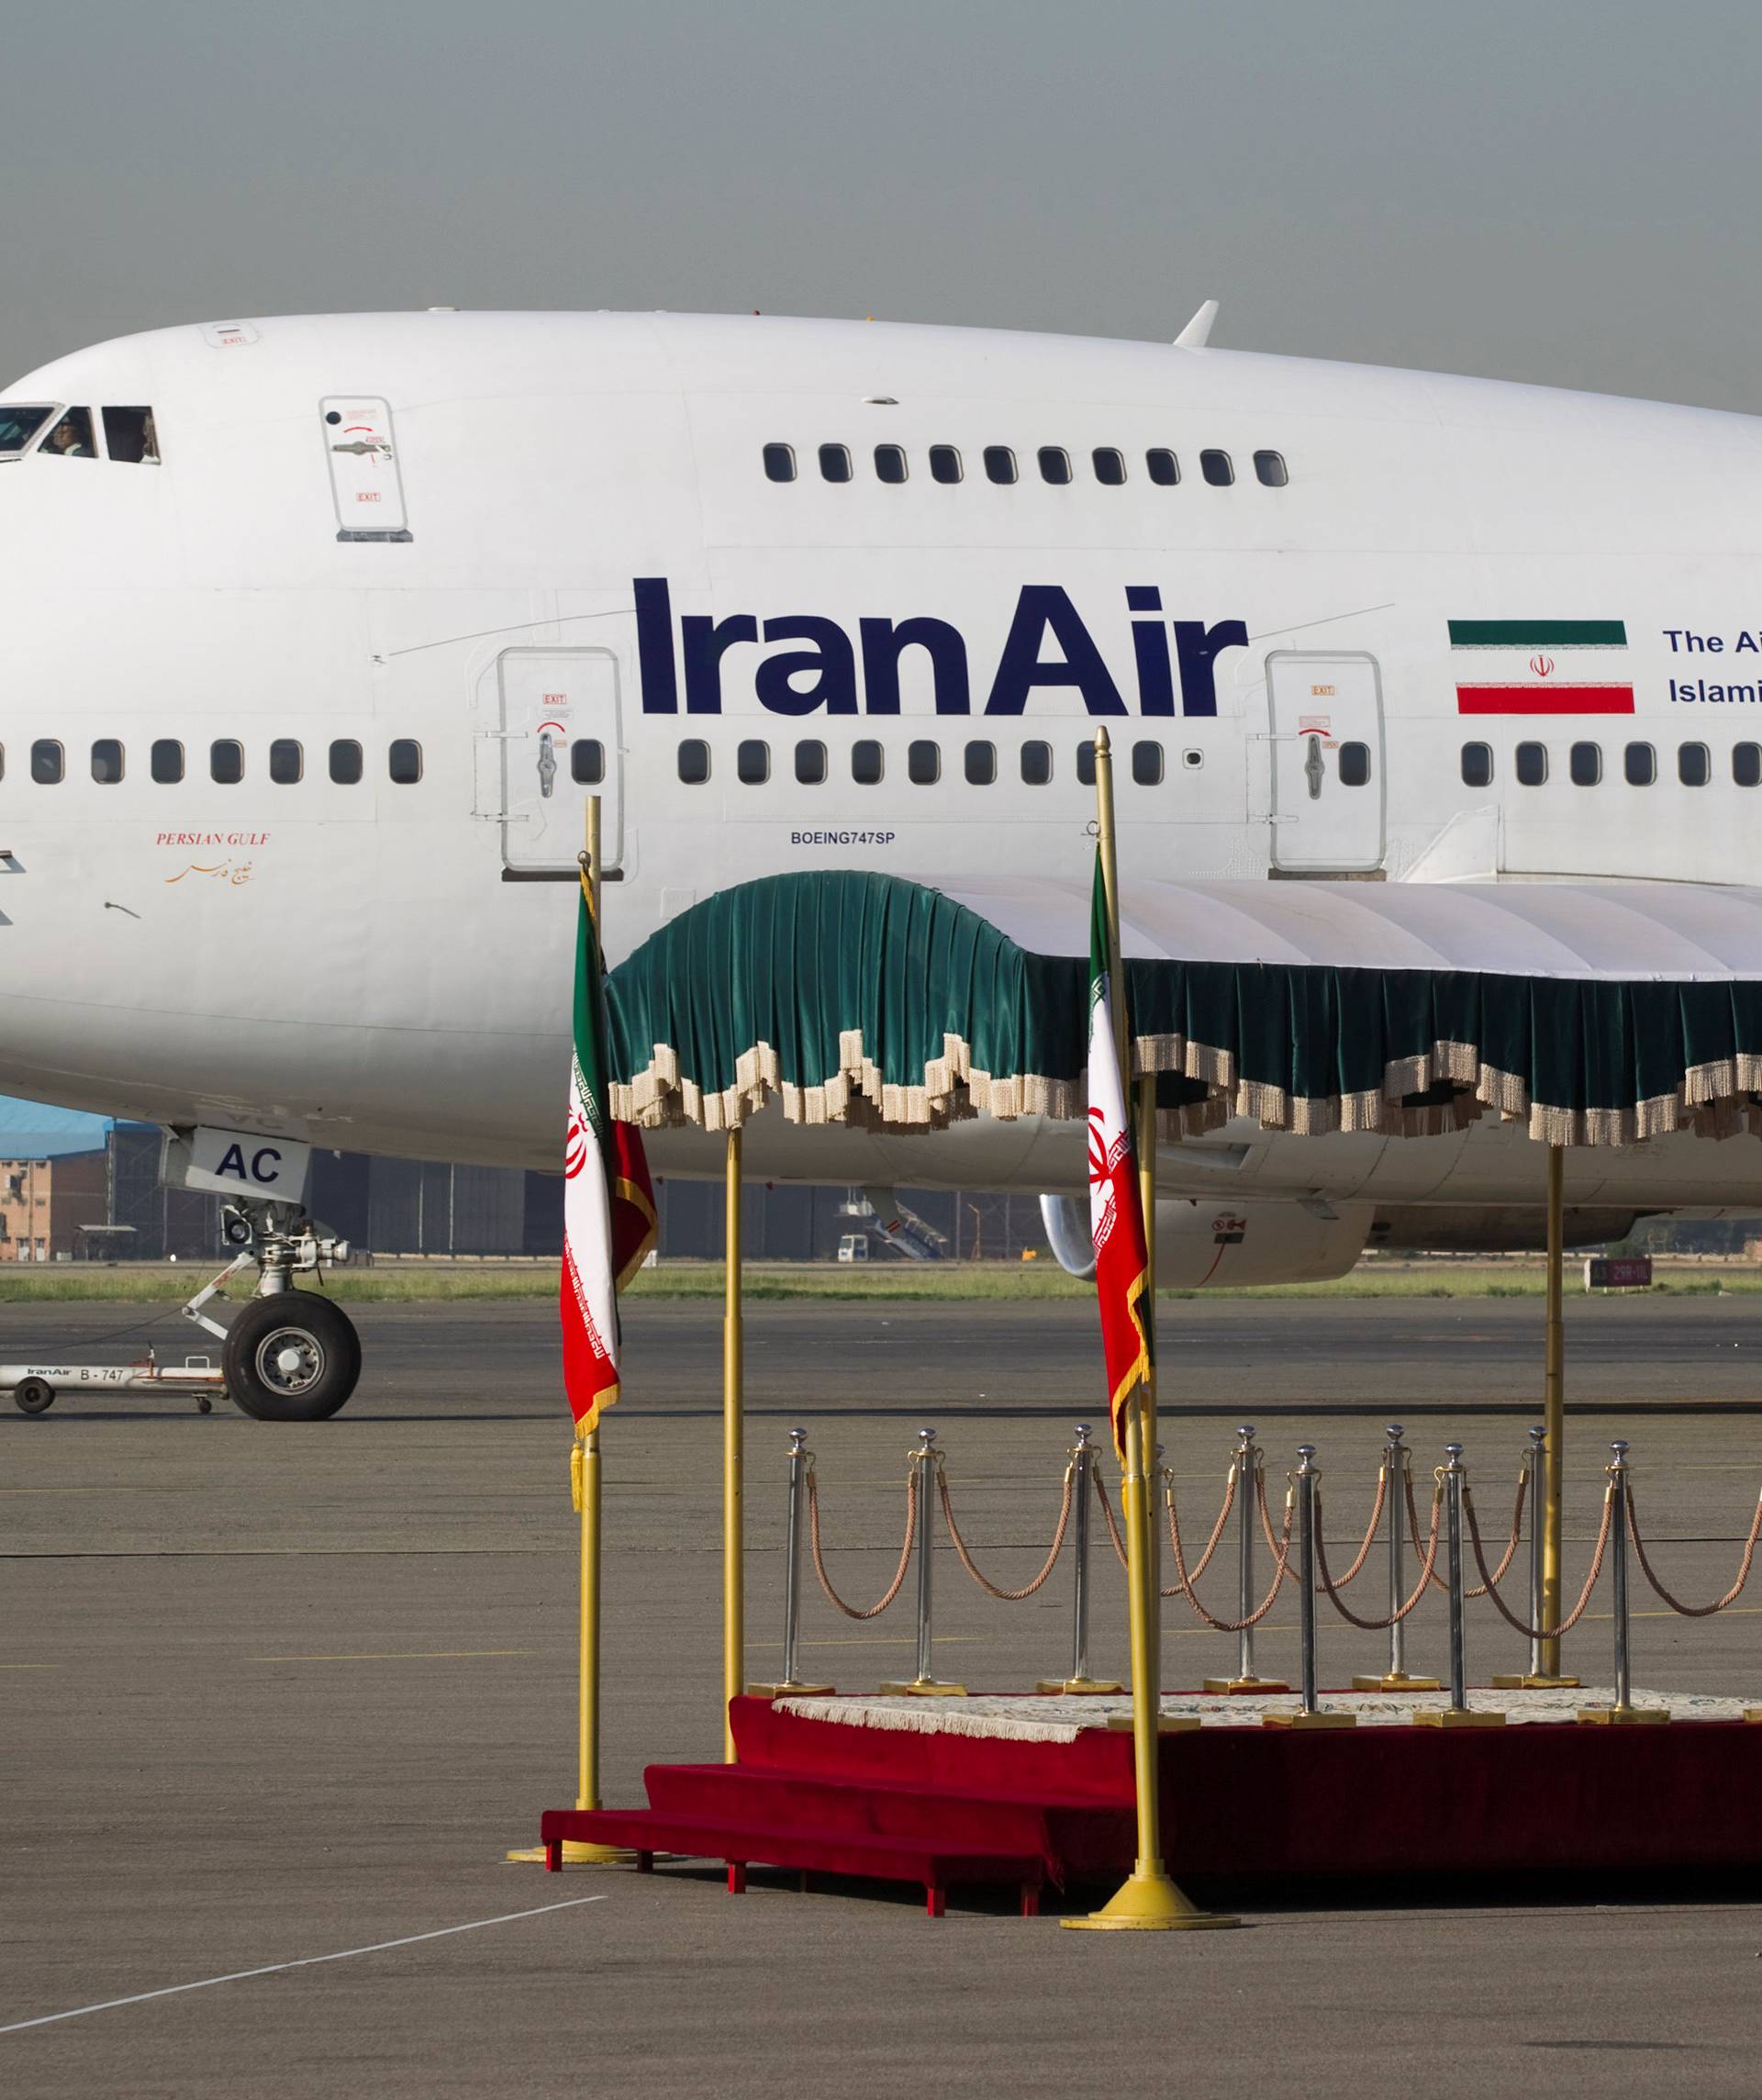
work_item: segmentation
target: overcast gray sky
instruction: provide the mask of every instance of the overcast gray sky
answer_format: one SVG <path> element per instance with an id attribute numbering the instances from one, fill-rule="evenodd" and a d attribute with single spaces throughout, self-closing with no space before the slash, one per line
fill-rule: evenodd
<path id="1" fill-rule="evenodd" d="M 8 8 L 0 69 L 0 188 L 6 230 L 0 361 L 9 377 L 60 352 L 134 329 L 241 314 L 429 306 L 643 307 L 861 315 L 1167 339 L 1206 295 L 1222 299 L 1218 342 L 1473 372 L 1762 410 L 1762 15 L 1752 0 L 1537 1 L 1330 0 L 61 0 L 52 8 Z"/>

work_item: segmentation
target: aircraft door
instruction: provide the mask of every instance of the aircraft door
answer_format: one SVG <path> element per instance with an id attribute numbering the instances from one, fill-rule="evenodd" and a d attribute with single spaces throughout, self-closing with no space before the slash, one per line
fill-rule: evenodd
<path id="1" fill-rule="evenodd" d="M 1380 867 L 1384 855 L 1386 810 L 1383 715 L 1377 660 L 1366 653 L 1277 652 L 1266 658 L 1272 750 L 1271 859 L 1274 870 L 1296 873 L 1366 873 Z"/>
<path id="2" fill-rule="evenodd" d="M 602 799 L 602 841 L 608 870 L 621 865 L 621 773 L 619 664 L 615 653 L 602 649 L 513 648 L 503 652 L 498 662 L 504 864 L 511 871 L 539 873 L 574 870 L 584 842 L 584 806 L 588 794 L 597 792 Z"/>
<path id="3" fill-rule="evenodd" d="M 339 526 L 338 540 L 346 542 L 411 542 L 400 471 L 395 445 L 390 406 L 383 397 L 333 397 L 320 400 L 321 425 Z"/>

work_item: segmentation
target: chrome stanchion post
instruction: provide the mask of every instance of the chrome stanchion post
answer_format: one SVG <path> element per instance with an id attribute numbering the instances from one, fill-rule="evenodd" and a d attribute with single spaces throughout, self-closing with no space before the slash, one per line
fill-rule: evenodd
<path id="1" fill-rule="evenodd" d="M 1462 1445 L 1446 1444 L 1446 1463 L 1438 1474 L 1444 1489 L 1446 1548 L 1446 1580 L 1448 1601 L 1449 1707 L 1416 1714 L 1416 1721 L 1454 1727 L 1503 1724 L 1504 1714 L 1470 1710 L 1467 1701 L 1464 1629 L 1464 1573 L 1463 1552 L 1464 1501 L 1466 1472 L 1462 1464 Z"/>
<path id="2" fill-rule="evenodd" d="M 1354 1690 L 1393 1692 L 1438 1690 L 1436 1678 L 1411 1676 L 1405 1667 L 1405 1620 L 1398 1615 L 1406 1599 L 1404 1569 L 1410 1452 L 1404 1443 L 1403 1424 L 1387 1424 L 1383 1460 L 1383 1481 L 1388 1511 L 1388 1664 L 1385 1675 L 1355 1675 L 1353 1680 Z"/>
<path id="3" fill-rule="evenodd" d="M 1094 1491 L 1094 1469 L 1097 1454 L 1091 1443 L 1092 1425 L 1081 1422 L 1074 1426 L 1074 1442 L 1068 1453 L 1073 1500 L 1071 1517 L 1074 1564 L 1072 1659 L 1070 1676 L 1065 1681 L 1042 1680 L 1036 1689 L 1043 1693 L 1117 1693 L 1124 1688 L 1117 1681 L 1094 1680 L 1090 1675 L 1088 1649 L 1090 1602 L 1089 1577 L 1090 1507 Z"/>
<path id="4" fill-rule="evenodd" d="M 1611 1707 L 1579 1710 L 1579 1720 L 1595 1723 L 1667 1723 L 1670 1717 L 1667 1707 L 1635 1707 L 1632 1700 L 1628 1567 L 1629 1495 L 1628 1443 L 1617 1439 L 1611 1445 L 1614 1458 L 1606 1469 L 1609 1480 L 1610 1526 L 1609 1552 L 1611 1580 L 1613 1630 L 1614 1700 Z"/>
<path id="5" fill-rule="evenodd" d="M 1258 1521 L 1257 1484 L 1263 1454 L 1255 1442 L 1255 1425 L 1239 1424 L 1232 1463 L 1238 1510 L 1238 1619 L 1245 1622 L 1255 1608 L 1255 1535 Z M 1232 1678 L 1204 1678 L 1203 1688 L 1207 1692 L 1244 1693 L 1288 1691 L 1283 1681 L 1261 1680 L 1255 1671 L 1254 1626 L 1243 1624 L 1238 1633 L 1237 1673 Z"/>
<path id="6" fill-rule="evenodd" d="M 788 1480 L 786 1524 L 783 1652 L 784 1663 L 782 1678 L 775 1683 L 749 1685 L 749 1693 L 758 1696 L 807 1696 L 831 1692 L 832 1685 L 802 1683 L 797 1674 L 802 1575 L 802 1547 L 808 1478 L 813 1463 L 813 1455 L 806 1449 L 807 1430 L 798 1426 L 789 1431 Z"/>
<path id="7" fill-rule="evenodd" d="M 1297 1477 L 1299 1492 L 1300 1627 L 1300 1675 L 1302 1713 L 1313 1715 L 1318 1710 L 1315 1641 L 1315 1491 L 1319 1473 L 1313 1463 L 1316 1447 L 1310 1445 L 1299 1446 L 1299 1463 Z"/>
<path id="8" fill-rule="evenodd" d="M 920 1431 L 920 1445 L 909 1456 L 915 1469 L 917 1494 L 917 1670 L 910 1681 L 885 1683 L 880 1689 L 887 1693 L 965 1695 L 965 1686 L 937 1681 L 933 1673 L 932 1557 L 935 1503 L 943 1455 L 935 1444 L 936 1431 L 928 1425 Z"/>

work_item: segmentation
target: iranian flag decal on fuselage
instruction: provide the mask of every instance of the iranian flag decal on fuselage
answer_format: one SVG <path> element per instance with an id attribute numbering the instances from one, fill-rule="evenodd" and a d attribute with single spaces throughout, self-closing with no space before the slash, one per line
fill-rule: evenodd
<path id="1" fill-rule="evenodd" d="M 1634 689 L 1627 665 L 1625 624 L 1621 620 L 1449 620 L 1459 716 L 1552 716 L 1630 715 L 1634 712 Z"/>

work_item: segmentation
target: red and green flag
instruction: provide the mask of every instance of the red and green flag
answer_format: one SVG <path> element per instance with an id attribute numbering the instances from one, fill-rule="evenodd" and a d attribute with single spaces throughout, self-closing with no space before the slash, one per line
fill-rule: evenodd
<path id="1" fill-rule="evenodd" d="M 564 1166 L 564 1228 L 561 1292 L 563 1378 L 578 1435 L 585 1435 L 597 1425 L 599 1411 L 619 1398 L 618 1294 L 655 1241 L 656 1212 L 641 1134 L 632 1124 L 610 1120 L 607 1108 L 608 1038 L 603 960 L 588 882 L 584 876 L 578 925 L 572 1058 Z"/>
<path id="2" fill-rule="evenodd" d="M 1459 716 L 1544 716 L 1633 715 L 1634 707 L 1624 621 L 1592 620 L 1451 620 L 1448 624 Z"/>
<path id="3" fill-rule="evenodd" d="M 1151 1346 L 1143 1301 L 1148 1280 L 1147 1247 L 1135 1157 L 1112 1012 L 1108 912 L 1100 855 L 1098 849 L 1092 894 L 1087 1131 L 1091 1231 L 1096 1260 L 1096 1280 L 1110 1413 L 1117 1448 L 1124 1453 L 1124 1411 L 1134 1389 L 1150 1376 Z"/>

